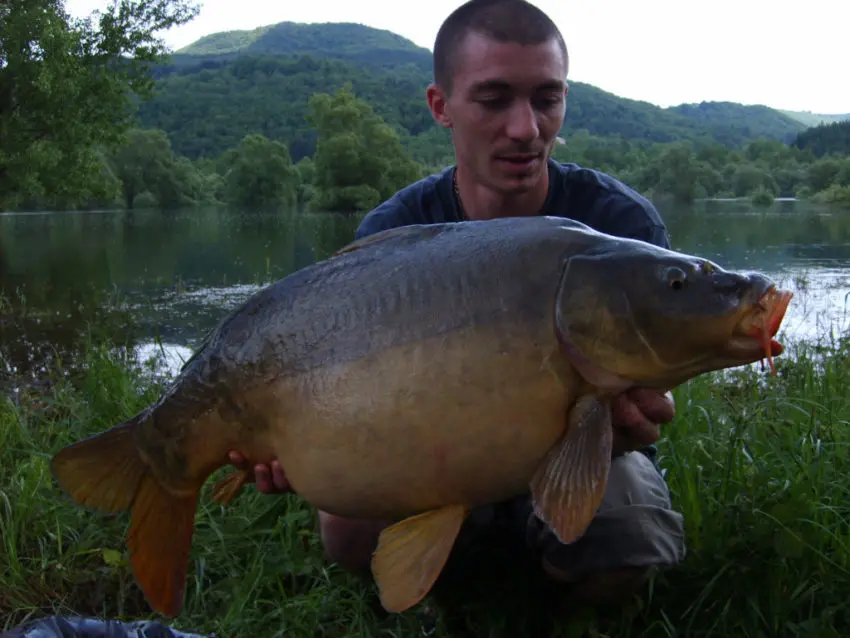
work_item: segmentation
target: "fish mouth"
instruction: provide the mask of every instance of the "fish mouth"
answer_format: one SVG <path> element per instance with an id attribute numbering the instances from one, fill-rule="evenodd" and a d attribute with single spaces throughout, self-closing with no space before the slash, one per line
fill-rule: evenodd
<path id="1" fill-rule="evenodd" d="M 738 325 L 729 346 L 734 355 L 740 357 L 748 362 L 762 361 L 767 360 L 772 375 L 777 375 L 773 358 L 784 351 L 784 346 L 775 339 L 786 313 L 794 292 L 770 286 L 757 301 L 752 309 Z"/>

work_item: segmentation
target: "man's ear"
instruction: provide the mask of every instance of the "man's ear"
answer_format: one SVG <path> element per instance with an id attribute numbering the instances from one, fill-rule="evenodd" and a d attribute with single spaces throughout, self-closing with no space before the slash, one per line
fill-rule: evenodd
<path id="1" fill-rule="evenodd" d="M 443 88 L 436 84 L 430 84 L 426 90 L 426 96 L 429 108 L 434 119 L 437 123 L 446 128 L 452 128 L 452 123 L 451 118 L 447 104 L 447 97 Z"/>

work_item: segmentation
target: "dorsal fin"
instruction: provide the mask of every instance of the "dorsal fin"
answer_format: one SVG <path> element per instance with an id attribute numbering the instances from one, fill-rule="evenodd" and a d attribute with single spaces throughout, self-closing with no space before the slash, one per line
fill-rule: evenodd
<path id="1" fill-rule="evenodd" d="M 391 228 L 379 232 L 353 241 L 339 249 L 331 255 L 332 258 L 340 255 L 358 250 L 362 248 L 376 244 L 405 245 L 435 237 L 455 224 L 452 222 L 430 224 L 416 224 Z"/>

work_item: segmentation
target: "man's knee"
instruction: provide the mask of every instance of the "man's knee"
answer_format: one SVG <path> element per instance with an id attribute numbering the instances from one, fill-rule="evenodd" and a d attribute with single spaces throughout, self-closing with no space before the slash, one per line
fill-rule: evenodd
<path id="1" fill-rule="evenodd" d="M 671 508 L 669 491 L 663 479 L 651 461 L 643 454 L 636 452 L 616 458 L 612 464 L 607 490 L 596 516 L 582 537 L 569 545 L 562 544 L 545 525 L 531 516 L 527 531 L 527 540 L 539 551 L 544 568 L 554 578 L 569 582 L 578 582 L 595 573 L 604 572 L 634 574 L 637 581 L 655 569 L 676 566 L 685 556 L 683 516 Z"/>

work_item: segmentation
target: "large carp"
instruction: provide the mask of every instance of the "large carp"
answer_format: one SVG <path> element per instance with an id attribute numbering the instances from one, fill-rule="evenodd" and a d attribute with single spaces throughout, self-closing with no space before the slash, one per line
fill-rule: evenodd
<path id="1" fill-rule="evenodd" d="M 279 459 L 294 490 L 316 507 L 341 517 L 398 520 L 381 534 L 371 565 L 383 605 L 392 612 L 407 609 L 426 595 L 442 569 L 469 509 L 530 491 L 536 512 L 565 543 L 578 538 L 593 518 L 605 490 L 612 449 L 610 398 L 631 387 L 670 389 L 704 372 L 770 359 L 783 350 L 774 338 L 791 297 L 763 275 L 731 272 L 701 258 L 594 231 L 583 224 L 561 218 L 533 217 L 402 227 L 355 242 L 328 259 L 297 271 L 256 293 L 212 331 L 161 399 L 126 422 L 57 452 L 51 466 L 58 483 L 78 504 L 108 512 L 132 511 L 128 543 L 136 578 L 154 610 L 173 617 L 181 608 L 199 491 L 213 471 L 229 464 L 228 450 L 237 450 L 254 464 Z M 218 484 L 215 496 L 225 502 L 240 489 L 246 476 L 235 472 Z"/>

